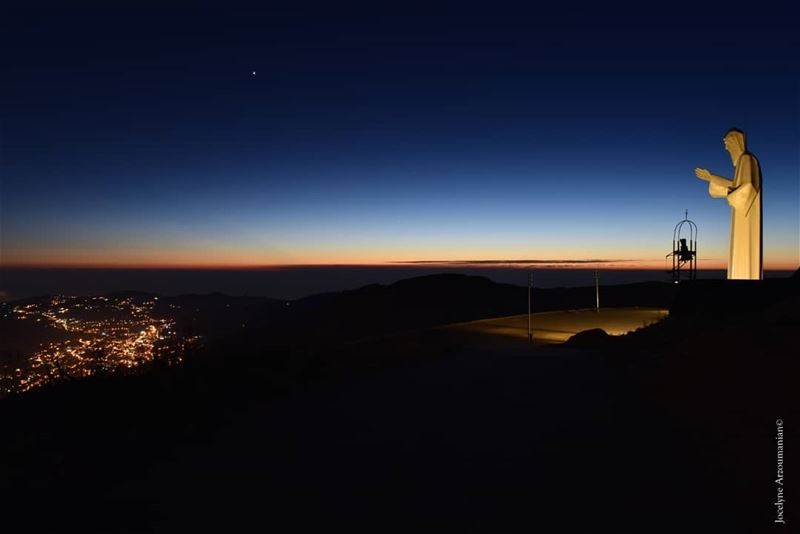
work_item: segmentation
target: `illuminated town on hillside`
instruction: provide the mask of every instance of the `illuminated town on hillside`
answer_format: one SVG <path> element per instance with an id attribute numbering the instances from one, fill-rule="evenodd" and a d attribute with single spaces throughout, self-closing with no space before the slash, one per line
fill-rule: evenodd
<path id="1" fill-rule="evenodd" d="M 4 361 L 0 371 L 0 396 L 25 392 L 50 383 L 87 377 L 95 374 L 129 372 L 140 366 L 158 360 L 171 365 L 182 362 L 187 346 L 198 342 L 199 336 L 183 336 L 178 334 L 174 319 L 153 313 L 159 297 L 151 296 L 100 296 L 84 297 L 59 295 L 33 302 L 0 304 L 0 319 L 7 328 L 30 329 L 29 349 L 19 350 Z"/>

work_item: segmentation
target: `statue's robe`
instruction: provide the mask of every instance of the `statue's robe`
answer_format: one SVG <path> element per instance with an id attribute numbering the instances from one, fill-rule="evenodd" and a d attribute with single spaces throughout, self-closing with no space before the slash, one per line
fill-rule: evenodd
<path id="1" fill-rule="evenodd" d="M 709 182 L 709 194 L 715 198 L 726 198 L 731 210 L 730 248 L 727 275 L 728 279 L 741 279 L 758 280 L 763 278 L 762 253 L 762 195 L 760 167 L 757 158 L 746 151 L 740 157 L 735 166 L 735 173 L 731 188 Z"/>

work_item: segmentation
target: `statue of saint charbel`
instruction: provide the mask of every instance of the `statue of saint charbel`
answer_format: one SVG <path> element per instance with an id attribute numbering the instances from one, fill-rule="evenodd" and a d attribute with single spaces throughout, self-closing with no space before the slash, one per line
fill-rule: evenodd
<path id="1" fill-rule="evenodd" d="M 726 198 L 731 210 L 730 244 L 727 279 L 759 280 L 763 278 L 762 205 L 762 183 L 759 163 L 755 156 L 747 151 L 745 134 L 740 129 L 730 129 L 723 138 L 725 148 L 730 154 L 734 167 L 734 176 L 732 180 L 713 174 L 706 169 L 700 168 L 695 169 L 696 176 L 702 180 L 709 182 L 709 194 L 715 198 Z"/>

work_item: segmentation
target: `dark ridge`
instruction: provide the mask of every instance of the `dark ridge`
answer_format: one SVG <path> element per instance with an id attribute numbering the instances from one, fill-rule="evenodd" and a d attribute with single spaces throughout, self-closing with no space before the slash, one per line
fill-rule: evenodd
<path id="1" fill-rule="evenodd" d="M 601 348 L 609 345 L 611 337 L 607 332 L 599 328 L 587 330 L 578 333 L 569 338 L 564 344 L 565 347 L 572 348 Z"/>
<path id="2" fill-rule="evenodd" d="M 281 333 L 310 340 L 321 339 L 326 343 L 334 339 L 352 339 L 390 334 L 415 329 L 487 318 L 523 314 L 527 312 L 527 287 L 496 283 L 485 277 L 456 274 L 438 274 L 405 279 L 390 285 L 372 284 L 355 290 L 311 296 L 291 302 L 278 319 Z M 607 307 L 632 306 L 669 307 L 675 291 L 674 284 L 653 282 L 601 287 L 601 305 Z M 589 308 L 595 306 L 595 287 L 590 287 L 546 289 L 534 288 L 532 292 L 532 310 L 536 312 L 556 310 Z"/>
<path id="3" fill-rule="evenodd" d="M 139 298 L 146 299 L 156 297 L 160 297 L 159 294 L 143 291 L 137 290 L 124 290 L 120 291 L 117 291 L 105 294 L 106 297 L 115 298 Z"/>

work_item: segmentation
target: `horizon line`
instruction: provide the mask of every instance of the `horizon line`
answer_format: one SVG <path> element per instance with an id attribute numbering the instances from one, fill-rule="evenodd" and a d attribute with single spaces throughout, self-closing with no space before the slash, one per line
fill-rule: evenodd
<path id="1" fill-rule="evenodd" d="M 241 271 L 308 269 L 331 268 L 372 268 L 376 269 L 404 267 L 414 269 L 438 267 L 447 269 L 477 267 L 491 267 L 517 269 L 534 266 L 540 269 L 557 270 L 569 268 L 580 269 L 617 270 L 647 270 L 658 271 L 665 270 L 663 265 L 641 265 L 641 262 L 648 262 L 652 260 L 605 260 L 594 259 L 590 260 L 426 260 L 392 261 L 380 263 L 310 263 L 247 265 L 215 264 L 135 264 L 131 265 L 117 264 L 45 264 L 41 263 L 29 264 L 0 264 L 0 270 L 18 269 L 23 270 L 45 270 L 52 269 L 75 270 L 194 270 L 199 271 L 218 270 Z M 765 265 L 764 270 L 773 271 L 792 271 L 798 269 L 799 265 Z M 728 267 L 724 263 L 716 266 L 698 266 L 698 270 L 724 270 Z M 618 265 L 621 263 L 630 263 L 635 265 Z M 708 258 L 707 262 L 720 261 Z"/>
<path id="2" fill-rule="evenodd" d="M 538 265 L 544 268 L 560 268 L 571 265 L 579 266 L 583 268 L 588 265 L 607 265 L 623 263 L 640 263 L 645 262 L 656 264 L 656 260 L 635 259 L 539 260 L 524 259 L 520 260 L 499 260 L 493 259 L 479 260 L 390 260 L 378 262 L 328 262 L 306 263 L 248 264 L 214 263 L 136 263 L 132 264 L 114 263 L 77 263 L 45 262 L 29 263 L 25 262 L 0 264 L 0 269 L 92 269 L 159 270 L 277 270 L 303 268 L 393 268 L 400 267 L 419 268 L 440 266 L 445 267 L 493 265 L 514 268 L 527 265 Z M 704 261 L 720 261 L 715 259 L 708 259 Z M 661 270 L 660 266 L 651 269 Z M 639 269 L 649 267 L 633 267 Z"/>

